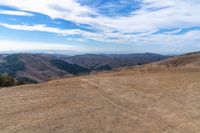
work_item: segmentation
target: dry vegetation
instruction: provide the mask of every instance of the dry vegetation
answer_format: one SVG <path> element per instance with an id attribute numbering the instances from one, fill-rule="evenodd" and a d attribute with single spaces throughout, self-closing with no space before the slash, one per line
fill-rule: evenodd
<path id="1" fill-rule="evenodd" d="M 196 69 L 178 70 L 175 70 L 148 71 L 144 69 L 128 69 L 117 72 L 100 74 L 96 75 L 73 78 L 54 81 L 42 84 L 0 89 L 0 132 L 3 133 L 85 133 L 200 133 L 200 71 Z"/>

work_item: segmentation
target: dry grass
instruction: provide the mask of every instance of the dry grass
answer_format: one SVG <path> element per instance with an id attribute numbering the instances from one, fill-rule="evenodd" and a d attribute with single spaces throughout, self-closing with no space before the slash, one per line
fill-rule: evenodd
<path id="1" fill-rule="evenodd" d="M 130 69 L 128 70 L 123 70 L 118 72 L 101 74 L 60 80 L 36 85 L 22 86 L 10 88 L 4 88 L 0 90 L 0 132 L 3 133 L 200 133 L 200 71 L 194 70 L 173 70 L 151 71 L 147 71 Z"/>

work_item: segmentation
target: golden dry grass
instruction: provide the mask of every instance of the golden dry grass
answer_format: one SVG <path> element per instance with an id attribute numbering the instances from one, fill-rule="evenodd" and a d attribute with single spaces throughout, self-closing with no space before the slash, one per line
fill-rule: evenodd
<path id="1" fill-rule="evenodd" d="M 0 132 L 3 133 L 200 133 L 200 71 L 187 69 L 188 70 L 175 70 L 147 71 L 140 69 L 128 69 L 117 72 L 100 74 L 96 75 L 52 81 L 44 84 L 21 86 L 17 87 L 0 89 Z"/>

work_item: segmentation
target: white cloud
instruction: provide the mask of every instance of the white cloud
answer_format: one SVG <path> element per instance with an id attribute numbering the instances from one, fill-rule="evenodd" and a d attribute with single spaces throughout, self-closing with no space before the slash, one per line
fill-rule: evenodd
<path id="1" fill-rule="evenodd" d="M 187 41 L 195 38 L 200 38 L 195 34 L 189 39 L 187 38 L 188 34 L 180 35 L 167 35 L 159 34 L 153 35 L 154 32 L 163 29 L 180 29 L 187 28 L 196 27 L 200 26 L 200 5 L 198 0 L 142 0 L 142 8 L 137 10 L 126 16 L 120 16 L 110 17 L 97 13 L 96 9 L 86 6 L 81 5 L 75 0 L 42 0 L 44 1 L 36 0 L 0 0 L 0 5 L 12 6 L 24 11 L 28 11 L 40 13 L 50 16 L 52 18 L 59 18 L 71 21 L 78 24 L 87 24 L 98 31 L 98 33 L 94 33 L 78 30 L 70 30 L 60 29 L 44 26 L 46 25 L 35 25 L 31 26 L 23 25 L 12 25 L 0 24 L 3 26 L 14 29 L 23 30 L 38 31 L 51 32 L 60 34 L 65 35 L 77 34 L 89 39 L 100 41 L 114 42 L 123 43 L 142 43 L 146 42 L 153 43 L 164 43 L 163 39 L 167 41 L 167 42 L 176 43 L 178 42 L 179 38 Z M 130 34 L 132 33 L 139 33 L 137 34 Z M 166 40 L 168 37 L 170 41 Z M 95 15 L 97 17 L 91 17 Z M 183 38 L 186 36 L 187 39 Z"/>
<path id="2" fill-rule="evenodd" d="M 115 33 L 108 32 L 102 33 L 96 34 L 98 33 L 92 33 L 84 31 L 78 30 L 64 30 L 43 25 L 14 25 L 2 23 L 0 23 L 0 26 L 3 26 L 12 29 L 19 30 L 34 31 L 38 31 L 54 33 L 59 34 L 63 36 L 74 35 L 79 35 L 85 38 L 103 42 L 111 42 L 120 43 L 125 44 L 123 43 L 130 44 L 155 44 L 164 45 L 178 44 L 180 45 L 185 44 L 200 43 L 200 39 L 199 34 L 200 34 L 200 30 L 192 30 L 187 32 L 183 34 L 176 34 L 176 33 L 181 31 L 180 29 L 169 32 L 165 32 L 158 34 L 152 34 L 158 31 L 154 30 L 149 32 L 142 32 L 138 34 L 125 34 L 117 32 Z M 76 41 L 83 41 L 83 39 L 77 37 Z"/>
<path id="3" fill-rule="evenodd" d="M 48 27 L 44 25 L 17 25 L 2 23 L 0 23 L 0 26 L 3 26 L 10 29 L 20 30 L 33 31 L 49 32 L 63 35 L 70 35 L 81 34 L 81 31 L 79 30 L 64 30 L 56 28 L 50 27 Z"/>
<path id="4" fill-rule="evenodd" d="M 0 0 L 0 4 L 3 5 L 11 6 L 25 11 L 29 11 L 41 13 L 49 16 L 53 18 L 64 18 L 67 16 L 81 16 L 86 15 L 92 13 L 92 10 L 88 8 L 82 6 L 78 3 L 73 0 L 58 0 L 60 1 L 54 0 L 49 0 L 45 1 L 37 0 L 17 0 L 19 1 L 13 0 Z"/>
<path id="5" fill-rule="evenodd" d="M 10 15 L 21 16 L 33 16 L 33 14 L 27 12 L 19 11 L 5 10 L 0 10 L 0 14 Z"/>
<path id="6" fill-rule="evenodd" d="M 16 41 L 0 40 L 0 52 L 9 51 L 23 51 L 38 50 L 42 51 L 43 50 L 47 50 L 51 51 L 52 50 L 56 51 L 59 50 L 63 51 L 72 50 L 77 51 L 81 50 L 81 48 L 77 46 L 64 44 L 47 43 L 37 42 L 38 43 L 34 42 L 28 42 Z"/>
<path id="7" fill-rule="evenodd" d="M 100 42 L 100 39 L 103 39 L 103 35 L 92 33 L 76 29 L 68 30 L 61 29 L 52 27 L 49 27 L 45 25 L 16 25 L 12 24 L 0 23 L 0 27 L 1 26 L 11 29 L 18 30 L 33 31 L 37 31 L 44 32 L 54 33 L 65 36 L 72 35 L 79 35 L 83 37 L 85 37 L 89 39 L 99 40 Z"/>

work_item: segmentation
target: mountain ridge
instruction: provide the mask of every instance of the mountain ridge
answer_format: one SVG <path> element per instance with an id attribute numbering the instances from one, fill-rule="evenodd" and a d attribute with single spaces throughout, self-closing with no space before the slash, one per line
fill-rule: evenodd
<path id="1" fill-rule="evenodd" d="M 2 68 L 0 74 L 7 73 L 13 76 L 18 80 L 22 80 L 26 82 L 32 82 L 34 83 L 39 82 L 43 82 L 55 79 L 62 78 L 70 77 L 78 75 L 83 75 L 91 73 L 95 73 L 101 71 L 107 71 L 116 69 L 124 67 L 130 67 L 138 65 L 141 65 L 162 60 L 170 57 L 168 56 L 163 56 L 158 54 L 148 53 L 142 54 L 125 54 L 121 55 L 117 54 L 116 55 L 112 54 L 104 55 L 91 54 L 71 56 L 58 55 L 40 54 L 13 54 L 5 56 L 5 55 L 0 58 L 0 68 Z M 16 58 L 11 63 L 7 58 Z M 16 70 L 16 65 L 22 65 Z M 5 62 L 7 65 L 6 67 Z"/>

